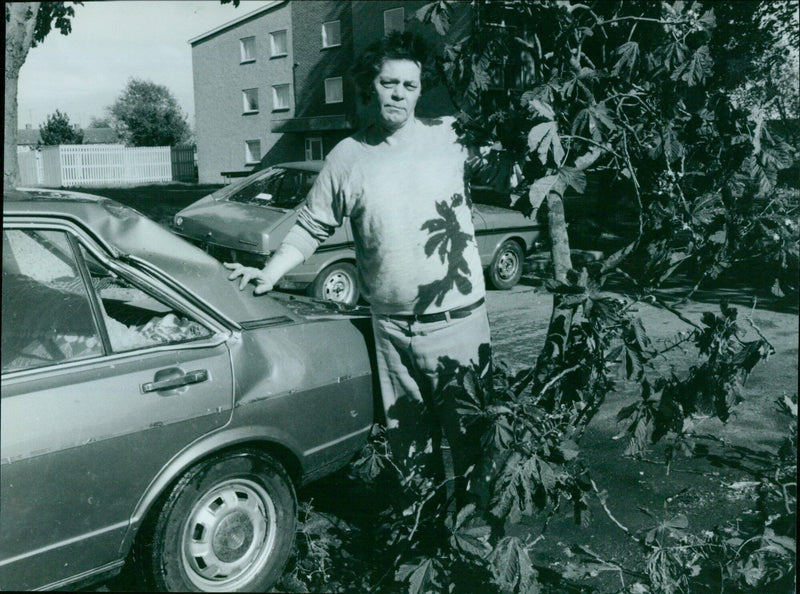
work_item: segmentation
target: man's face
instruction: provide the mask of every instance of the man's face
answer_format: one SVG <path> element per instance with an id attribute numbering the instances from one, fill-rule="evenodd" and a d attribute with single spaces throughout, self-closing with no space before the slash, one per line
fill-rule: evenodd
<path id="1" fill-rule="evenodd" d="M 419 64 L 410 60 L 399 59 L 384 61 L 380 71 L 373 82 L 376 93 L 376 100 L 378 104 L 379 119 L 383 125 L 392 130 L 400 129 L 414 114 L 415 107 L 421 92 L 421 72 Z"/>

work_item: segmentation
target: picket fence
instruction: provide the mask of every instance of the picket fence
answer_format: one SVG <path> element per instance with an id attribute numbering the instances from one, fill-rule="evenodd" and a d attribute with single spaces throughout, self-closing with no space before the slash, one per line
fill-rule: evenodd
<path id="1" fill-rule="evenodd" d="M 42 147 L 39 151 L 18 152 L 21 186 L 40 185 L 51 187 L 85 187 L 167 182 L 177 179 L 187 181 L 190 177 L 188 173 L 190 166 L 184 163 L 188 158 L 192 160 L 191 171 L 194 171 L 192 146 L 190 154 L 185 147 L 155 147 L 126 147 L 122 145 L 61 145 Z"/>

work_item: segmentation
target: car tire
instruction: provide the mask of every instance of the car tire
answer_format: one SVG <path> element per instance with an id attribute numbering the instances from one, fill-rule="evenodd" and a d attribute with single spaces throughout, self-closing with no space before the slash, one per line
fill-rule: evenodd
<path id="1" fill-rule="evenodd" d="M 351 306 L 356 304 L 360 297 L 360 290 L 355 266 L 348 262 L 338 262 L 328 266 L 319 273 L 310 287 L 309 294 L 316 299 L 332 301 Z"/>
<path id="2" fill-rule="evenodd" d="M 160 591 L 202 591 L 217 592 L 240 591 L 268 591 L 280 577 L 293 546 L 296 527 L 297 502 L 292 481 L 282 466 L 260 450 L 240 450 L 221 455 L 200 463 L 184 474 L 167 495 L 151 528 L 139 540 L 144 545 L 135 556 L 152 587 Z"/>
<path id="3" fill-rule="evenodd" d="M 510 239 L 503 242 L 497 252 L 488 269 L 488 275 L 491 286 L 496 289 L 501 290 L 508 290 L 515 286 L 520 280 L 522 273 L 524 258 L 523 250 L 519 243 L 514 240 Z"/>

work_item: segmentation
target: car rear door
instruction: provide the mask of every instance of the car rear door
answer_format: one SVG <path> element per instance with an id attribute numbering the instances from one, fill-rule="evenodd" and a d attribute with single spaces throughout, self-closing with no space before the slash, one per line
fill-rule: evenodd
<path id="1" fill-rule="evenodd" d="M 187 444 L 227 423 L 232 409 L 232 374 L 226 332 L 176 302 L 155 283 L 122 274 L 68 227 L 43 228 L 30 222 L 4 231 L 3 267 L 2 394 L 0 417 L 0 498 L 0 589 L 26 589 L 58 585 L 61 581 L 122 563 L 121 544 L 135 506 L 160 469 Z"/>

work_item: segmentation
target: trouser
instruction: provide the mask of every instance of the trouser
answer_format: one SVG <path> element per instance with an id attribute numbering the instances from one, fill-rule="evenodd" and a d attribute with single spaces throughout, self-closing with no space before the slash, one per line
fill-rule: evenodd
<path id="1" fill-rule="evenodd" d="M 485 305 L 480 305 L 464 318 L 427 322 L 403 320 L 390 316 L 373 314 L 373 326 L 382 399 L 386 418 L 387 434 L 393 457 L 401 468 L 408 470 L 411 464 L 422 464 L 425 475 L 442 479 L 446 476 L 441 448 L 442 432 L 450 448 L 455 475 L 461 476 L 480 459 L 480 436 L 473 435 L 461 425 L 457 411 L 459 390 L 453 388 L 451 379 L 467 367 L 488 369 L 486 380 L 490 382 L 491 360 L 489 324 Z M 464 481 L 459 481 L 459 490 L 463 489 Z"/>

